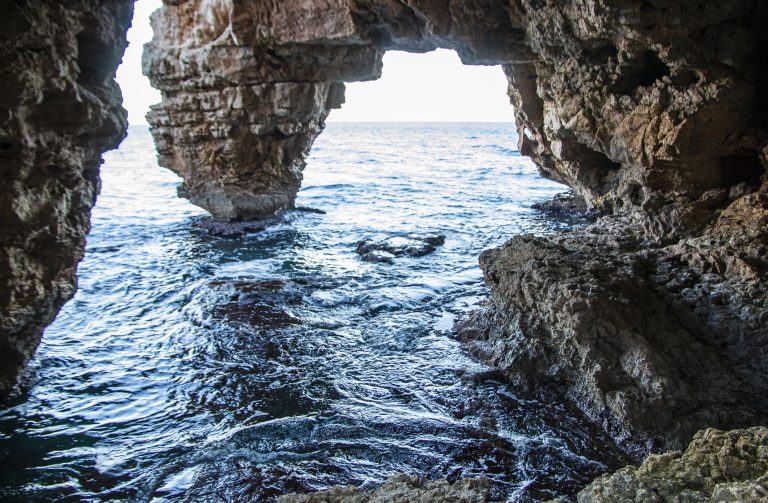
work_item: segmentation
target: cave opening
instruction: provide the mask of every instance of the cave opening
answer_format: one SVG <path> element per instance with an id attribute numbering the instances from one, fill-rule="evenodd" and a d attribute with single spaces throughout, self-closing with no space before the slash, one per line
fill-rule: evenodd
<path id="1" fill-rule="evenodd" d="M 520 232 L 545 232 L 566 224 L 537 218 L 529 204 L 554 195 L 562 187 L 541 178 L 532 163 L 516 150 L 516 134 L 501 69 L 462 67 L 453 52 L 415 55 L 398 92 L 386 92 L 389 73 L 386 60 L 379 98 L 367 98 L 360 104 L 381 106 L 368 120 L 405 122 L 347 122 L 357 100 L 356 84 L 350 84 L 346 109 L 337 110 L 312 150 L 297 204 L 325 212 L 298 212 L 257 233 L 229 237 L 213 236 L 196 226 L 205 214 L 173 193 L 180 180 L 159 166 L 148 129 L 140 125 L 143 112 L 132 108 L 130 95 L 138 85 L 122 82 L 132 128 L 120 148 L 104 155 L 101 195 L 93 211 L 85 256 L 78 269 L 79 291 L 49 327 L 33 363 L 35 382 L 22 407 L 2 419 L 3 432 L 22 430 L 34 452 L 2 474 L 14 487 L 49 480 L 37 493 L 45 500 L 86 494 L 129 500 L 137 494 L 174 499 L 190 494 L 204 499 L 212 491 L 225 491 L 235 499 L 267 500 L 282 492 L 369 480 L 382 481 L 394 473 L 420 473 L 426 465 L 432 478 L 472 475 L 495 463 L 493 489 L 501 496 L 522 493 L 544 496 L 570 493 L 598 473 L 594 462 L 614 464 L 611 455 L 592 455 L 585 445 L 542 455 L 521 470 L 519 445 L 543 452 L 542 435 L 561 443 L 574 436 L 585 437 L 592 427 L 575 412 L 565 427 L 555 426 L 563 411 L 518 398 L 448 334 L 454 322 L 475 306 L 485 292 L 477 258 L 482 251 Z M 52 428 L 67 438 L 82 438 L 94 430 L 101 436 L 87 449 L 49 444 L 45 437 Z M 498 72 L 494 90 L 486 91 L 471 75 L 474 70 Z M 429 57 L 448 57 L 459 74 L 435 72 Z M 493 115 L 479 115 L 483 102 L 469 100 L 476 94 L 494 94 Z M 389 237 L 396 249 L 359 253 Z M 128 55 L 120 71 L 140 75 Z M 54 453 L 67 459 L 64 469 L 47 462 Z M 224 446 L 215 460 L 199 453 Z M 565 471 L 555 474 L 549 466 L 552 456 Z M 416 108 L 431 101 L 431 115 Z"/>

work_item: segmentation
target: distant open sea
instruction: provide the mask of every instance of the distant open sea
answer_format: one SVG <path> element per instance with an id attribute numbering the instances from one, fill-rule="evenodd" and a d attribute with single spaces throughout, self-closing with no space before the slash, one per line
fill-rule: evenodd
<path id="1" fill-rule="evenodd" d="M 285 223 L 239 238 L 212 237 L 194 225 L 205 213 L 175 195 L 179 178 L 158 166 L 149 129 L 135 126 L 119 149 L 105 155 L 102 192 L 93 214 L 86 256 L 79 268 L 79 292 L 48 329 L 33 364 L 31 391 L 0 412 L 0 501 L 270 501 L 284 492 L 315 490 L 338 484 L 379 484 L 389 475 L 403 472 L 431 477 L 488 476 L 497 499 L 513 501 L 540 500 L 571 493 L 618 462 L 607 443 L 585 420 L 562 405 L 521 399 L 450 336 L 452 324 L 487 296 L 477 258 L 481 252 L 521 233 L 549 233 L 575 224 L 533 211 L 530 206 L 565 189 L 540 177 L 532 163 L 519 155 L 513 123 L 330 123 L 313 148 L 297 205 L 319 209 L 325 213 L 297 213 Z M 447 240 L 435 253 L 419 258 L 399 258 L 392 264 L 362 262 L 355 251 L 357 241 L 412 232 L 443 234 Z"/>

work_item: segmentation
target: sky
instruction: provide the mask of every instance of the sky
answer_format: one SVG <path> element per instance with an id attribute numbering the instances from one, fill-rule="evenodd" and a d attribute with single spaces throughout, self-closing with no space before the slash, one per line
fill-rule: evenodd
<path id="1" fill-rule="evenodd" d="M 513 110 L 506 93 L 507 81 L 500 67 L 462 65 L 457 54 L 449 50 L 438 50 L 424 54 L 413 54 L 391 51 L 384 55 L 382 78 L 376 81 L 347 83 L 346 102 L 341 109 L 332 111 L 327 122 L 513 122 Z M 150 105 L 160 101 L 160 93 L 152 88 L 141 72 L 141 55 L 144 44 L 153 38 L 148 16 L 163 4 L 161 0 L 138 0 L 135 4 L 135 12 L 132 26 L 128 34 L 129 45 L 117 73 L 117 80 L 121 87 L 130 125 L 146 124 L 145 116 Z"/>

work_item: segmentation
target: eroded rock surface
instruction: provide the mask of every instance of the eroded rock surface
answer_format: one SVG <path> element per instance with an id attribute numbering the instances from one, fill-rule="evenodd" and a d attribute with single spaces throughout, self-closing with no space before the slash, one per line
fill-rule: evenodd
<path id="1" fill-rule="evenodd" d="M 724 432 L 712 429 L 699 432 L 684 452 L 673 452 L 650 456 L 638 467 L 630 466 L 598 479 L 578 494 L 578 503 L 641 502 L 681 501 L 706 503 L 713 502 L 734 502 L 755 503 L 768 501 L 768 429 L 763 426 L 747 429 Z"/>
<path id="2" fill-rule="evenodd" d="M 291 494 L 282 496 L 277 499 L 277 503 L 432 503 L 436 502 L 453 503 L 484 503 L 489 501 L 490 494 L 488 481 L 484 478 L 458 480 L 452 484 L 443 479 L 434 481 L 403 475 L 396 475 L 391 477 L 379 488 L 374 490 L 363 490 L 354 486 L 334 487 L 327 490 L 308 494 Z"/>
<path id="3" fill-rule="evenodd" d="M 513 30 L 511 17 L 517 11 L 503 2 L 481 0 L 397 2 L 392 0 L 287 2 L 214 0 L 169 1 L 153 19 L 155 37 L 145 50 L 144 71 L 163 94 L 163 100 L 148 116 L 159 153 L 160 163 L 185 178 L 179 194 L 220 218 L 238 220 L 263 218 L 292 206 L 301 182 L 304 159 L 330 110 L 343 104 L 345 81 L 371 80 L 380 77 L 382 55 L 388 48 L 422 52 L 445 46 L 458 49 L 464 61 L 474 63 L 511 63 L 523 53 L 530 59 L 521 25 Z"/>
<path id="4" fill-rule="evenodd" d="M 130 0 L 75 0 L 64 2 L 31 0 L 23 2 L 3 2 L 0 26 L 0 245 L 0 397 L 11 390 L 18 374 L 38 345 L 43 330 L 54 318 L 60 308 L 75 293 L 76 267 L 84 252 L 85 237 L 90 225 L 90 212 L 99 190 L 99 169 L 102 153 L 117 146 L 124 136 L 127 124 L 120 91 L 113 78 L 126 46 L 125 34 L 131 20 L 133 4 Z"/>

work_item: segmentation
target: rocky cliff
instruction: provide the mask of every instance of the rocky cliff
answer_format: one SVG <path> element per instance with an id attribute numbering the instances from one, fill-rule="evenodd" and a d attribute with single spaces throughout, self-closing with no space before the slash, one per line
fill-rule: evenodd
<path id="1" fill-rule="evenodd" d="M 734 0 L 713 4 L 707 1 L 483 0 L 327 0 L 311 2 L 219 1 L 170 1 L 154 19 L 156 36 L 145 53 L 145 71 L 165 97 L 149 116 L 163 164 L 185 177 L 180 193 L 222 219 L 246 219 L 267 216 L 291 207 L 301 181 L 303 160 L 330 109 L 343 103 L 343 81 L 378 78 L 382 53 L 387 50 L 427 51 L 436 47 L 455 48 L 466 64 L 501 64 L 508 77 L 520 135 L 520 150 L 535 161 L 543 175 L 572 186 L 588 208 L 606 216 L 590 228 L 551 237 L 520 236 L 480 259 L 492 292 L 491 305 L 464 326 L 461 335 L 474 352 L 497 366 L 521 389 L 567 396 L 634 452 L 684 445 L 700 427 L 748 425 L 766 420 L 768 309 L 765 282 L 768 269 L 765 69 L 760 60 L 767 47 L 764 26 L 768 8 L 762 1 Z"/>
<path id="2" fill-rule="evenodd" d="M 8 392 L 38 344 L 44 327 L 52 321 L 61 307 L 75 292 L 77 265 L 83 255 L 86 235 L 89 229 L 90 213 L 99 189 L 99 170 L 102 152 L 116 147 L 123 138 L 127 124 L 120 91 L 113 78 L 126 45 L 126 32 L 132 16 L 133 4 L 130 0 L 76 0 L 65 2 L 30 0 L 23 2 L 3 2 L 0 27 L 0 244 L 0 397 Z"/>
<path id="3" fill-rule="evenodd" d="M 768 197 L 765 82 L 766 71 L 759 61 L 766 48 L 765 34 L 757 27 L 766 20 L 766 4 L 758 2 L 526 2 L 526 39 L 538 59 L 531 65 L 506 67 L 521 129 L 521 150 L 532 157 L 545 176 L 564 181 L 605 217 L 588 228 L 549 237 L 522 236 L 482 255 L 480 262 L 493 293 L 489 307 L 463 326 L 462 335 L 476 353 L 502 368 L 520 388 L 567 395 L 630 449 L 639 453 L 684 445 L 696 430 L 708 426 L 732 427 L 765 423 L 768 411 L 766 396 L 768 321 Z"/>

